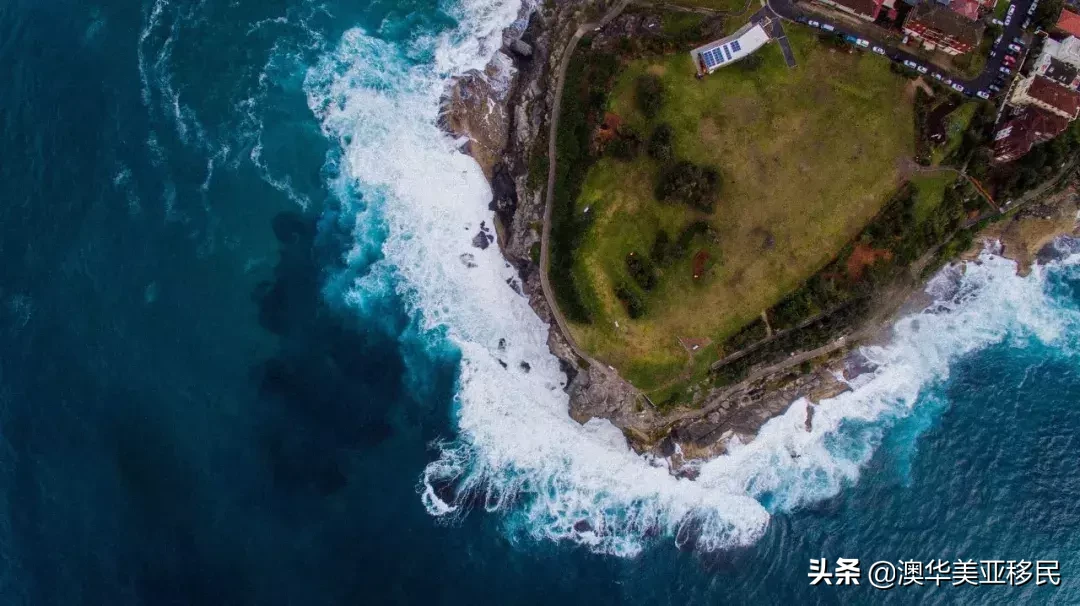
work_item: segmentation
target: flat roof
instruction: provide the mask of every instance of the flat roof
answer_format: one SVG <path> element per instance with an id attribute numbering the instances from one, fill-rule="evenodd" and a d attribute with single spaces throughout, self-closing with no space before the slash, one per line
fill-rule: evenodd
<path id="1" fill-rule="evenodd" d="M 704 45 L 693 50 L 691 54 L 697 65 L 704 63 L 706 71 L 710 73 L 716 69 L 729 63 L 737 61 L 751 54 L 769 41 L 769 36 L 762 26 L 756 23 L 748 23 L 731 35 Z"/>

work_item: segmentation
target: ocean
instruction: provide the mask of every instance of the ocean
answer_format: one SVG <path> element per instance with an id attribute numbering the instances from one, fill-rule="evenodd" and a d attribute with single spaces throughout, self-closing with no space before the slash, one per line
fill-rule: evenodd
<path id="1" fill-rule="evenodd" d="M 1059 258 L 1020 278 L 1011 262 L 987 251 L 979 262 L 942 272 L 928 287 L 937 304 L 897 323 L 891 343 L 863 349 L 875 370 L 855 380 L 852 391 L 818 405 L 807 433 L 804 401 L 768 424 L 757 439 L 703 465 L 696 481 L 673 478 L 663 461 L 634 456 L 616 429 L 598 420 L 581 427 L 566 416 L 565 378 L 546 347 L 546 327 L 506 282 L 514 274 L 494 246 L 482 251 L 469 245 L 482 220 L 490 222 L 489 189 L 478 167 L 438 126 L 439 99 L 451 77 L 487 64 L 522 11 L 520 0 L 263 0 L 104 0 L 94 3 L 8 1 L 0 9 L 0 604 L 536 604 L 897 603 L 1076 603 L 1080 547 L 1080 371 L 1080 267 L 1071 242 L 1061 241 Z M 809 585 L 810 558 L 860 558 L 864 574 L 874 560 L 1057 560 L 1062 585 L 904 587 Z"/>

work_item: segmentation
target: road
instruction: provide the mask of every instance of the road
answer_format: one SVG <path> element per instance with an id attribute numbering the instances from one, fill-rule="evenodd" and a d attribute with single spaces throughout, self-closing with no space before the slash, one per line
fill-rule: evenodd
<path id="1" fill-rule="evenodd" d="M 566 73 L 576 46 L 584 35 L 605 25 L 615 18 L 630 4 L 631 0 L 619 0 L 599 21 L 580 25 L 566 46 L 557 72 L 553 103 L 549 128 L 548 149 L 549 168 L 545 196 L 545 206 L 541 240 L 540 273 L 542 290 L 551 310 L 552 315 L 568 344 L 576 355 L 598 369 L 611 369 L 606 365 L 598 363 L 579 347 L 570 332 L 568 324 L 560 310 L 549 280 L 550 244 L 551 218 L 554 201 L 557 155 L 557 135 Z"/>
<path id="2" fill-rule="evenodd" d="M 987 87 L 998 77 L 1008 45 L 1014 39 L 1023 35 L 1022 25 L 1027 16 L 1027 12 L 1034 0 L 1013 0 L 1012 5 L 1016 7 L 1011 20 L 1005 28 L 1000 40 L 993 48 L 994 54 L 989 58 L 983 70 L 978 76 L 969 79 L 951 78 L 952 82 L 964 88 L 963 92 L 969 96 L 974 96 L 981 91 L 993 94 Z M 833 33 L 869 39 L 872 45 L 883 48 L 887 57 L 896 62 L 910 61 L 918 65 L 924 65 L 923 59 L 882 38 L 876 39 L 863 33 L 854 32 L 840 23 L 829 22 L 816 15 L 805 13 L 795 6 L 794 0 L 767 0 L 767 6 L 775 13 L 786 20 L 804 23 L 811 19 L 834 28 Z M 933 66 L 924 66 L 928 73 L 933 74 L 939 71 Z M 949 74 L 941 74 L 943 80 L 950 80 Z M 1016 68 L 1021 64 L 1018 60 Z"/>

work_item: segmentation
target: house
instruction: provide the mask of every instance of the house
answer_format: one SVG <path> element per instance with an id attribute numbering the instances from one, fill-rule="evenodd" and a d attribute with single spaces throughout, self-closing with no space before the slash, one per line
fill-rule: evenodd
<path id="1" fill-rule="evenodd" d="M 977 21 L 979 18 L 979 12 L 982 5 L 976 0 L 953 0 L 948 6 L 952 11 L 965 17 L 971 21 Z"/>
<path id="2" fill-rule="evenodd" d="M 894 0 L 819 0 L 824 4 L 832 7 L 866 21 L 873 22 L 879 17 L 883 5 L 888 1 L 888 8 L 892 8 Z"/>
<path id="3" fill-rule="evenodd" d="M 1045 66 L 1037 67 L 1035 73 L 1041 75 L 1054 81 L 1060 85 L 1076 90 L 1080 84 L 1080 69 L 1070 64 L 1051 57 Z"/>
<path id="4" fill-rule="evenodd" d="M 938 50 L 946 54 L 955 55 L 969 52 L 978 46 L 981 27 L 947 7 L 932 3 L 923 3 L 911 10 L 903 26 L 904 33 L 921 41 L 927 50 Z"/>
<path id="5" fill-rule="evenodd" d="M 1067 9 L 1063 9 L 1055 27 L 1059 30 L 1072 36 L 1080 36 L 1080 15 Z"/>
<path id="6" fill-rule="evenodd" d="M 1010 101 L 1015 105 L 1033 105 L 1072 121 L 1080 114 L 1080 92 L 1061 86 L 1053 80 L 1041 75 L 1034 75 L 1017 83 Z"/>
<path id="7" fill-rule="evenodd" d="M 1069 120 L 1033 106 L 1024 106 L 1013 118 L 1005 123 L 995 134 L 993 157 L 993 161 L 999 163 L 1011 162 L 1028 153 L 1034 145 L 1048 141 L 1064 131 L 1069 124 Z"/>
<path id="8" fill-rule="evenodd" d="M 745 58 L 766 44 L 770 39 L 763 27 L 759 24 L 751 22 L 746 24 L 730 36 L 709 43 L 690 51 L 700 74 L 708 74 L 720 68 Z"/>

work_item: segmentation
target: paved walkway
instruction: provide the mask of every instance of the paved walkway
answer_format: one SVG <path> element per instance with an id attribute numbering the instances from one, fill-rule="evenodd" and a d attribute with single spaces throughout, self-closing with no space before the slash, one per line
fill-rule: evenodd
<path id="1" fill-rule="evenodd" d="M 789 68 L 794 68 L 797 64 L 794 54 L 782 25 L 782 19 L 766 5 L 750 17 L 751 21 L 760 24 L 765 28 L 771 39 L 777 41 L 781 49 L 785 62 Z"/>
<path id="2" fill-rule="evenodd" d="M 547 301 L 553 317 L 571 349 L 579 357 L 598 369 L 613 369 L 594 360 L 577 345 L 569 329 L 568 324 L 560 310 L 549 279 L 551 217 L 554 201 L 557 155 L 557 136 L 565 76 L 577 44 L 585 34 L 605 25 L 618 16 L 630 4 L 631 0 L 620 0 L 599 21 L 580 25 L 567 45 L 557 72 L 553 104 L 549 129 L 549 147 L 548 151 L 549 169 L 545 194 L 545 207 L 541 241 L 540 272 L 542 290 Z"/>

